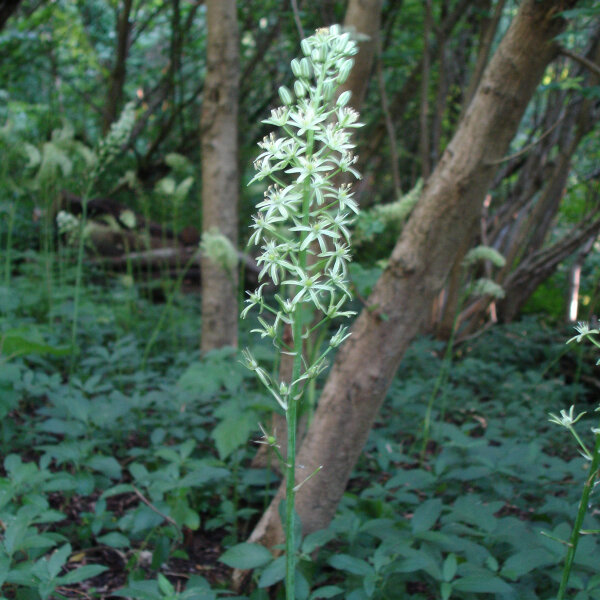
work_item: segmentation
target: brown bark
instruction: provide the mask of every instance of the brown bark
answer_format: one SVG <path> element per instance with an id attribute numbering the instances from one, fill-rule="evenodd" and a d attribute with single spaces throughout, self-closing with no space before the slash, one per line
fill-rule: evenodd
<path id="1" fill-rule="evenodd" d="M 506 0 L 498 0 L 494 10 L 494 13 L 491 19 L 484 19 L 482 25 L 482 32 L 480 45 L 475 66 L 469 82 L 468 88 L 464 95 L 461 113 L 462 118 L 480 82 L 483 73 L 491 52 L 493 42 L 503 11 Z"/>
<path id="2" fill-rule="evenodd" d="M 359 42 L 359 52 L 355 59 L 354 66 L 347 80 L 338 92 L 341 93 L 346 90 L 352 91 L 352 97 L 350 103 L 355 109 L 360 110 L 365 96 L 370 78 L 377 47 L 378 36 L 380 27 L 382 0 L 350 0 L 347 9 L 344 21 L 344 27 L 348 28 L 368 37 L 368 39 Z"/>
<path id="3" fill-rule="evenodd" d="M 421 75 L 420 125 L 420 129 L 419 152 L 421 160 L 421 176 L 425 182 L 428 178 L 431 172 L 430 163 L 429 123 L 429 99 L 430 59 L 430 34 L 432 27 L 432 13 L 431 0 L 425 0 L 424 5 L 424 32 L 423 36 L 424 40 L 423 59 L 423 67 Z"/>
<path id="4" fill-rule="evenodd" d="M 129 49 L 129 42 L 132 26 L 130 16 L 132 8 L 133 0 L 124 0 L 123 8 L 118 17 L 117 22 L 117 48 L 115 62 L 110 76 L 103 117 L 103 133 L 108 132 L 110 126 L 116 119 L 122 102 L 123 94 L 123 88 L 126 76 L 126 62 Z"/>
<path id="5" fill-rule="evenodd" d="M 206 0 L 206 15 L 208 31 L 207 46 L 207 69 L 204 89 L 201 121 L 202 139 L 202 211 L 204 232 L 216 228 L 237 248 L 238 213 L 238 168 L 237 161 L 239 66 L 238 26 L 235 0 Z M 203 352 L 225 346 L 237 346 L 238 320 L 237 285 L 237 270 L 228 272 L 209 258 L 203 257 L 201 262 L 203 287 L 202 294 L 202 333 L 201 348 Z"/>
<path id="6" fill-rule="evenodd" d="M 314 421 L 299 452 L 298 460 L 309 474 L 319 465 L 324 464 L 323 472 L 306 483 L 297 494 L 297 506 L 305 533 L 323 528 L 330 522 L 380 406 L 408 344 L 417 333 L 435 296 L 442 288 L 464 234 L 476 224 L 484 197 L 496 169 L 493 162 L 503 156 L 518 126 L 523 113 L 549 62 L 558 51 L 553 40 L 565 24 L 556 13 L 576 4 L 576 0 L 565 1 L 549 0 L 543 2 L 524 0 L 508 31 L 486 70 L 481 83 L 465 116 L 428 183 L 392 254 L 388 265 L 368 302 L 378 310 L 363 311 L 353 326 L 353 335 L 339 352 L 321 397 Z M 281 541 L 282 534 L 277 509 L 283 491 L 281 488 L 251 536 L 251 541 L 260 541 L 270 546 Z"/>

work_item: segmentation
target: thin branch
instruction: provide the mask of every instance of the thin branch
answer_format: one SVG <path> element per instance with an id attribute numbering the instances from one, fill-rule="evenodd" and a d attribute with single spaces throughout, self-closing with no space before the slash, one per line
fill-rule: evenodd
<path id="1" fill-rule="evenodd" d="M 157 514 L 163 518 L 177 530 L 180 540 L 182 537 L 182 533 L 181 529 L 174 519 L 161 511 L 144 496 L 138 488 L 132 487 L 137 497 L 153 511 Z"/>
<path id="2" fill-rule="evenodd" d="M 490 165 L 495 165 L 503 163 L 509 161 L 522 155 L 526 153 L 538 144 L 544 139 L 563 121 L 566 113 L 554 122 L 555 123 L 548 129 L 536 140 L 535 140 L 517 152 L 497 160 L 488 162 L 485 164 Z"/>
<path id="3" fill-rule="evenodd" d="M 300 17 L 298 7 L 297 0 L 291 0 L 291 3 L 294 15 L 295 22 L 300 36 L 301 41 L 305 36 Z"/>
<path id="4" fill-rule="evenodd" d="M 431 0 L 425 0 L 424 5 L 424 34 L 423 63 L 421 83 L 420 124 L 420 133 L 419 150 L 421 161 L 421 171 L 424 182 L 429 176 L 431 171 L 430 164 L 430 152 L 428 120 L 429 106 L 428 99 L 430 75 L 430 51 L 431 53 L 430 35 L 433 23 Z"/>
<path id="5" fill-rule="evenodd" d="M 600 65 L 599 65 L 583 56 L 569 50 L 567 48 L 561 47 L 560 49 L 560 53 L 568 57 L 581 64 L 590 70 L 595 74 L 600 75 Z"/>
<path id="6" fill-rule="evenodd" d="M 398 161 L 398 155 L 396 143 L 396 138 L 394 126 L 390 113 L 383 72 L 382 61 L 382 54 L 381 41 L 379 38 L 378 43 L 378 56 L 376 66 L 376 70 L 381 100 L 381 106 L 384 117 L 389 139 L 390 149 L 390 158 L 392 174 L 394 185 L 395 198 L 400 198 L 402 192 Z"/>

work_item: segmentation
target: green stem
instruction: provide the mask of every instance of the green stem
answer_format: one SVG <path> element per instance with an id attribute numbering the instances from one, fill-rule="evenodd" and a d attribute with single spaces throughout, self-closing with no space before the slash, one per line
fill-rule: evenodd
<path id="1" fill-rule="evenodd" d="M 10 282 L 12 269 L 12 238 L 16 209 L 16 204 L 14 201 L 10 203 L 6 245 L 4 277 L 4 284 L 7 288 Z"/>
<path id="2" fill-rule="evenodd" d="M 169 314 L 171 310 L 175 296 L 179 290 L 182 284 L 184 278 L 192 264 L 198 259 L 195 252 L 189 259 L 181 271 L 177 279 L 167 300 L 167 302 L 152 333 L 146 345 L 143 356 L 141 370 L 145 370 L 149 354 L 154 344 L 166 318 Z"/>
<path id="3" fill-rule="evenodd" d="M 73 317 L 71 335 L 71 360 L 69 374 L 72 375 L 75 367 L 77 353 L 75 349 L 78 330 L 78 318 L 80 299 L 80 293 L 82 281 L 83 262 L 84 252 L 84 235 L 87 222 L 87 216 L 88 202 L 94 180 L 91 182 L 88 186 L 81 200 L 82 209 L 78 243 L 74 298 Z"/>
<path id="4" fill-rule="evenodd" d="M 570 537 L 561 581 L 557 597 L 557 600 L 564 600 L 567 587 L 581 532 L 581 529 L 588 505 L 589 497 L 598 474 L 600 451 L 600 434 L 596 434 L 593 454 L 590 466 L 590 473 L 585 483 L 576 519 Z"/>
<path id="5" fill-rule="evenodd" d="M 458 319 L 463 304 L 466 296 L 462 294 L 457 305 L 453 319 L 451 333 L 445 351 L 441 367 L 432 392 L 429 399 L 424 420 L 423 429 L 423 438 L 420 456 L 420 462 L 423 464 L 430 435 L 431 421 L 431 415 L 434 402 L 440 390 L 446 383 L 452 361 L 452 354 Z"/>

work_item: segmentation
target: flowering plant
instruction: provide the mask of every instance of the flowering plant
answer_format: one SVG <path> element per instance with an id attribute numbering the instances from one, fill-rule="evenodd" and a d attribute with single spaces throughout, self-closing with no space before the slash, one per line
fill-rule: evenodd
<path id="1" fill-rule="evenodd" d="M 261 367 L 248 350 L 243 353 L 245 365 L 253 370 L 286 414 L 288 447 L 286 461 L 281 458 L 286 478 L 286 592 L 288 600 L 294 593 L 295 548 L 293 526 L 294 495 L 300 486 L 295 483 L 295 455 L 297 410 L 305 384 L 319 375 L 325 367 L 326 356 L 349 336 L 344 325 L 330 338 L 327 348 L 309 361 L 302 355 L 303 341 L 332 319 L 354 314 L 342 308 L 350 293 L 347 282 L 347 265 L 350 260 L 350 237 L 349 226 L 358 210 L 348 184 L 338 183 L 341 174 L 349 173 L 356 178 L 360 177 L 354 166 L 356 159 L 350 137 L 352 129 L 359 127 L 358 113 L 348 106 L 350 91 L 336 95 L 336 90 L 348 77 L 357 49 L 349 34 L 341 32 L 338 26 L 317 30 L 316 34 L 300 42 L 304 57 L 290 62 L 296 79 L 292 91 L 283 86 L 278 90 L 283 106 L 272 111 L 271 117 L 264 122 L 281 129 L 281 137 L 272 133 L 259 144 L 262 151 L 254 163 L 257 172 L 250 183 L 267 179 L 272 181 L 258 207 L 249 244 L 261 247 L 262 253 L 257 260 L 260 268 L 258 289 L 249 295 L 242 317 L 246 317 L 251 309 L 259 307 L 258 327 L 252 331 L 271 339 L 278 350 L 293 356 L 293 369 L 290 381 L 276 381 Z M 266 278 L 282 288 L 271 303 L 265 297 Z M 265 434 L 264 442 L 277 449 L 276 437 Z M 284 341 L 283 330 L 286 325 L 291 329 L 291 342 Z M 311 318 L 316 308 L 323 314 L 316 322 Z"/>
<path id="2" fill-rule="evenodd" d="M 598 531 L 586 531 L 582 529 L 585 516 L 590 503 L 590 495 L 600 479 L 600 427 L 590 429 L 594 436 L 594 444 L 591 449 L 584 442 L 573 426 L 587 413 L 574 414 L 575 405 L 572 405 L 568 412 L 562 409 L 559 416 L 551 412 L 549 421 L 567 429 L 575 439 L 579 447 L 579 452 L 589 464 L 588 474 L 583 489 L 578 510 L 568 542 L 566 542 L 567 551 L 560 585 L 556 600 L 565 600 L 571 571 L 581 534 L 598 533 Z M 566 343 L 588 341 L 600 349 L 600 329 L 590 327 L 588 323 L 580 322 L 575 328 L 577 335 L 569 339 Z M 600 405 L 595 411 L 600 413 Z M 600 358 L 596 364 L 600 364 Z"/>

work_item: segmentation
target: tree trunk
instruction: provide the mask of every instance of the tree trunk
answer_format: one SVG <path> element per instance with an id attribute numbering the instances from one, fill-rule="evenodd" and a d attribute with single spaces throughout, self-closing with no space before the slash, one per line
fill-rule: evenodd
<path id="1" fill-rule="evenodd" d="M 363 35 L 369 36 L 367 40 L 358 42 L 359 52 L 355 59 L 354 67 L 344 85 L 340 88 L 339 93 L 348 90 L 352 91 L 352 97 L 349 104 L 359 111 L 365 96 L 370 78 L 377 46 L 381 18 L 382 0 L 350 0 L 344 19 L 344 26 Z"/>
<path id="2" fill-rule="evenodd" d="M 381 404 L 407 347 L 428 315 L 428 308 L 443 286 L 463 237 L 477 225 L 483 200 L 497 167 L 494 163 L 504 155 L 516 131 L 524 111 L 548 64 L 558 52 L 553 39 L 564 27 L 564 20 L 558 17 L 558 12 L 575 5 L 577 0 L 549 1 L 524 0 L 508 31 L 487 68 L 476 93 L 457 131 L 424 189 L 422 197 L 405 228 L 369 301 L 377 310 L 363 310 L 353 327 L 353 335 L 339 352 L 323 392 L 313 421 L 298 455 L 298 462 L 303 465 L 307 474 L 324 464 L 323 472 L 306 482 L 297 495 L 297 507 L 305 534 L 326 527 L 331 520 Z M 283 493 L 282 487 L 249 538 L 271 546 L 281 541 L 282 535 L 277 508 Z"/>
<path id="3" fill-rule="evenodd" d="M 126 63 L 129 47 L 129 41 L 132 24 L 130 20 L 130 16 L 132 8 L 133 0 L 124 0 L 123 8 L 117 19 L 117 48 L 115 62 L 110 77 L 103 115 L 103 133 L 108 132 L 110 126 L 116 119 L 122 102 L 123 92 L 123 88 L 126 76 Z"/>
<path id="4" fill-rule="evenodd" d="M 208 33 L 207 44 L 207 70 L 204 88 L 201 122 L 202 138 L 202 203 L 203 231 L 218 230 L 236 247 L 238 231 L 238 168 L 237 161 L 239 66 L 238 32 L 236 6 L 235 0 L 207 0 L 206 7 Z M 201 350 L 205 352 L 224 346 L 237 346 L 238 324 L 237 269 L 228 270 L 209 257 L 203 256 L 201 261 L 202 279 L 202 333 Z"/>
<path id="5" fill-rule="evenodd" d="M 424 181 L 427 181 L 431 171 L 430 165 L 429 122 L 429 91 L 430 69 L 430 34 L 433 22 L 431 0 L 425 0 L 424 5 L 424 31 L 423 67 L 421 75 L 420 123 L 419 153 L 421 161 L 421 175 Z"/>

